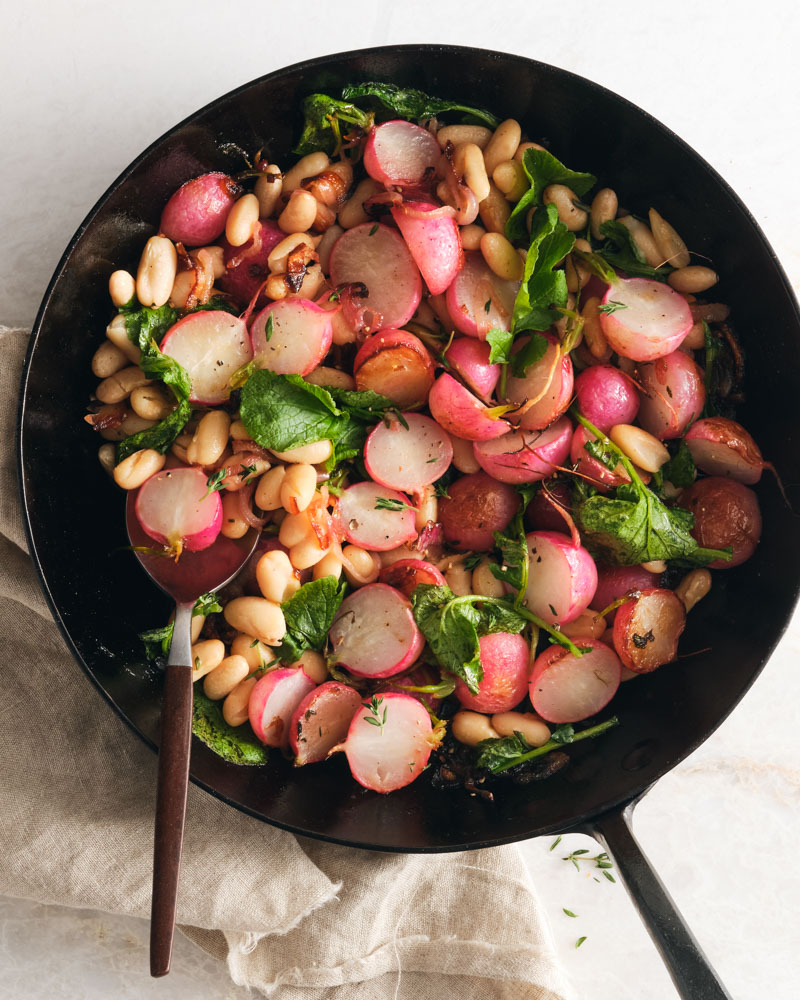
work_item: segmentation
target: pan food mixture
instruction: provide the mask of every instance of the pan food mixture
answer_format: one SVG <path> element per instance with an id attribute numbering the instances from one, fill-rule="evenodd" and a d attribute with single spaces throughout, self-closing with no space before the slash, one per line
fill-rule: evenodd
<path id="1" fill-rule="evenodd" d="M 91 364 L 100 382 L 87 421 L 104 437 L 98 458 L 124 490 L 137 490 L 136 517 L 156 549 L 171 558 L 256 529 L 262 536 L 247 568 L 227 591 L 199 599 L 194 616 L 195 734 L 231 761 L 260 764 L 274 747 L 305 767 L 342 751 L 357 782 L 380 793 L 402 788 L 432 765 L 433 781 L 489 794 L 494 773 L 529 782 L 565 765 L 564 745 L 600 734 L 618 722 L 606 709 L 620 684 L 676 660 L 687 613 L 709 592 L 713 570 L 729 571 L 752 556 L 762 528 L 754 486 L 766 466 L 753 439 L 730 415 L 741 381 L 741 353 L 711 290 L 719 278 L 706 262 L 697 264 L 674 228 L 652 207 L 646 220 L 622 207 L 624 197 L 525 137 L 519 122 L 381 83 L 347 87 L 341 100 L 312 94 L 293 163 L 271 163 L 262 150 L 234 176 L 214 171 L 188 180 L 165 203 L 158 231 L 143 247 L 137 274 L 116 270 L 108 283 L 116 313 Z M 170 625 L 141 635 L 153 659 L 168 652 Z"/>

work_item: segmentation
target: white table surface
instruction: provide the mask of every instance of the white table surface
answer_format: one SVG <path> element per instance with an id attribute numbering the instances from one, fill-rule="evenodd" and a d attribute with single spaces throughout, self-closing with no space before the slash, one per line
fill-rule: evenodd
<path id="1" fill-rule="evenodd" d="M 408 0 L 397 9 L 362 0 L 286 5 L 245 0 L 226 8 L 210 2 L 79 0 L 59 5 L 37 1 L 4 5 L 0 57 L 0 92 L 3 96 L 3 153 L 0 162 L 0 322 L 30 324 L 50 274 L 74 229 L 102 191 L 142 148 L 181 118 L 220 94 L 266 72 L 313 55 L 372 45 L 419 41 L 460 43 L 512 51 L 574 70 L 626 96 L 676 130 L 731 182 L 763 227 L 797 288 L 800 284 L 796 166 L 800 153 L 796 116 L 800 103 L 800 77 L 795 50 L 800 38 L 798 6 L 774 0 L 751 5 L 717 1 L 644 4 L 639 0 L 543 3 Z M 796 619 L 762 676 L 740 706 L 702 748 L 658 784 L 636 812 L 636 833 L 736 1000 L 795 1000 L 800 991 L 796 954 L 800 923 L 800 869 L 796 861 L 800 786 L 800 756 L 794 718 L 799 696 L 800 617 Z M 179 937 L 171 977 L 157 982 L 147 978 L 147 926 L 143 921 L 0 898 L 0 999 L 165 997 L 231 1000 L 248 995 L 230 983 L 225 969 Z M 550 853 L 550 840 L 530 840 L 522 849 L 549 917 L 563 961 L 585 1000 L 672 1000 L 676 994 L 622 887 L 596 882 L 560 859 L 567 849 L 594 844 L 572 835 Z"/>

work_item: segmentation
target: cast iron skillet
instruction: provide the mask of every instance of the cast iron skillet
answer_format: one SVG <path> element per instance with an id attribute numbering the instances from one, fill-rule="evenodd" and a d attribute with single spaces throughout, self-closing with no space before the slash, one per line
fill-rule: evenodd
<path id="1" fill-rule="evenodd" d="M 182 181 L 203 171 L 242 169 L 238 146 L 286 164 L 298 129 L 300 100 L 314 90 L 337 93 L 347 81 L 380 79 L 459 99 L 520 120 L 529 136 L 548 145 L 567 165 L 592 171 L 638 214 L 654 204 L 724 276 L 713 297 L 731 304 L 737 330 L 748 352 L 747 399 L 739 413 L 797 501 L 800 422 L 794 395 L 800 380 L 800 317 L 785 276 L 753 218 L 724 181 L 682 141 L 639 108 L 583 78 L 524 58 L 476 49 L 411 44 L 328 56 L 272 73 L 210 104 L 155 142 L 115 181 L 78 230 L 55 272 L 37 315 L 23 380 L 19 424 L 20 479 L 31 548 L 50 607 L 75 657 L 116 712 L 153 748 L 156 740 L 162 675 L 144 664 L 136 633 L 166 618 L 166 602 L 125 553 L 113 552 L 125 543 L 123 504 L 118 491 L 99 468 L 93 442 L 81 418 L 94 385 L 88 364 L 111 314 L 106 278 L 117 267 L 135 268 L 142 245 L 156 231 L 163 204 Z M 491 804 L 461 793 L 434 792 L 424 779 L 385 798 L 366 791 L 351 780 L 342 760 L 294 771 L 276 754 L 262 770 L 231 766 L 196 741 L 192 759 L 192 780 L 219 798 L 271 824 L 300 834 L 368 849 L 407 852 L 444 852 L 502 844 L 560 831 L 585 830 L 607 844 L 683 996 L 695 999 L 727 996 L 631 835 L 629 812 L 653 782 L 698 747 L 732 710 L 762 668 L 787 624 L 800 583 L 800 524 L 783 502 L 770 475 L 758 488 L 766 528 L 757 553 L 743 569 L 715 574 L 712 593 L 692 612 L 677 663 L 622 688 L 613 705 L 623 724 L 600 739 L 575 745 L 570 767 L 548 781 L 508 790 Z M 56 482 L 76 484 L 71 493 L 53 487 Z"/>

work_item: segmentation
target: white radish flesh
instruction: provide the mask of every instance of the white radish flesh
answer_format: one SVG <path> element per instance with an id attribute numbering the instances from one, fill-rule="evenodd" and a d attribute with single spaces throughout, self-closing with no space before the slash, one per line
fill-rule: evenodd
<path id="1" fill-rule="evenodd" d="M 251 693 L 248 705 L 250 723 L 257 738 L 264 744 L 279 748 L 286 747 L 289 741 L 290 721 L 299 703 L 314 689 L 315 685 L 302 669 L 290 668 L 281 668 L 270 672 L 258 680 Z"/>
<path id="2" fill-rule="evenodd" d="M 446 372 L 438 378 L 430 392 L 428 402 L 431 413 L 439 425 L 451 434 L 466 440 L 485 441 L 505 435 L 511 427 L 506 420 L 490 416 L 485 405 L 475 396 Z"/>
<path id="3" fill-rule="evenodd" d="M 406 426 L 398 419 L 392 419 L 389 426 L 382 422 L 378 424 L 368 437 L 364 449 L 364 460 L 367 471 L 374 481 L 389 488 L 409 492 L 416 492 L 440 478 L 452 462 L 452 444 L 446 432 L 431 418 L 416 413 L 407 413 L 402 415 Z"/>
<path id="4" fill-rule="evenodd" d="M 581 640 L 580 646 L 591 650 L 576 658 L 569 650 L 554 644 L 535 659 L 529 686 L 530 699 L 537 714 L 546 721 L 558 724 L 578 722 L 594 715 L 605 707 L 617 691 L 621 675 L 621 663 L 615 652 L 603 642 L 587 638 Z"/>
<path id="5" fill-rule="evenodd" d="M 633 424 L 640 407 L 639 395 L 633 381 L 618 369 L 611 365 L 595 365 L 584 370 L 576 377 L 574 385 L 578 408 L 582 414 L 602 432 L 606 433 L 616 424 Z"/>
<path id="6" fill-rule="evenodd" d="M 206 473 L 198 468 L 175 468 L 158 472 L 144 483 L 138 492 L 135 508 L 136 516 L 144 531 L 153 539 L 174 548 L 198 551 L 208 547 L 214 542 L 222 526 L 222 503 L 218 492 L 209 492 L 206 482 Z"/>
<path id="7" fill-rule="evenodd" d="M 693 321 L 689 305 L 683 297 L 664 283 L 642 278 L 619 279 L 608 288 L 602 303 L 621 303 L 624 307 L 613 312 L 600 314 L 601 327 L 611 347 L 621 356 L 637 361 L 650 361 L 675 351 L 692 327 Z"/>
<path id="8" fill-rule="evenodd" d="M 484 340 L 489 329 L 497 328 L 509 330 L 515 300 L 521 282 L 507 281 L 499 278 L 490 270 L 480 251 L 466 252 L 463 266 L 446 291 L 446 303 L 454 324 L 459 331 L 469 336 Z"/>
<path id="9" fill-rule="evenodd" d="M 727 476 L 747 485 L 752 485 L 759 481 L 765 464 L 758 446 L 747 430 L 735 421 L 719 416 L 696 421 L 685 435 L 685 439 L 697 467 L 710 476 Z"/>
<path id="10" fill-rule="evenodd" d="M 458 679 L 454 693 L 461 704 L 467 709 L 484 713 L 506 712 L 514 708 L 525 698 L 528 688 L 528 673 L 530 654 L 529 644 L 520 635 L 500 632 L 483 636 L 479 640 L 483 677 L 479 684 L 479 693 L 472 694 L 463 680 Z"/>
<path id="11" fill-rule="evenodd" d="M 686 612 L 683 603 L 672 590 L 654 588 L 642 591 L 639 597 L 621 606 L 618 610 L 613 627 L 613 638 L 614 646 L 624 666 L 638 673 L 646 673 L 674 660 L 677 654 L 678 640 L 685 627 Z"/>
<path id="12" fill-rule="evenodd" d="M 450 366 L 485 403 L 490 399 L 498 381 L 500 373 L 500 364 L 489 364 L 490 348 L 488 343 L 469 337 L 461 337 L 454 340 L 444 353 Z"/>
<path id="13" fill-rule="evenodd" d="M 373 583 L 359 589 L 345 599 L 335 617 L 329 633 L 332 655 L 338 665 L 359 676 L 381 678 L 396 675 L 411 666 L 422 650 L 424 641 L 414 619 L 409 601 L 397 590 L 385 584 Z"/>
<path id="14" fill-rule="evenodd" d="M 427 349 L 419 339 L 406 331 L 389 329 L 380 331 L 364 341 L 353 362 L 353 371 L 357 389 L 374 391 L 389 398 L 403 410 L 418 406 L 426 402 L 435 377 L 434 361 Z"/>
<path id="15" fill-rule="evenodd" d="M 174 325 L 168 332 L 161 345 L 161 351 L 175 360 L 186 370 L 191 381 L 191 402 L 213 405 L 225 402 L 231 393 L 230 376 L 252 359 L 252 350 L 247 328 L 243 320 L 224 311 L 210 310 L 192 313 Z"/>
<path id="16" fill-rule="evenodd" d="M 536 482 L 554 474 L 557 466 L 562 466 L 569 453 L 572 436 L 572 423 L 565 415 L 544 431 L 532 431 L 514 430 L 494 440 L 478 442 L 474 445 L 474 454 L 483 469 L 491 476 L 501 482 L 513 484 Z"/>
<path id="17" fill-rule="evenodd" d="M 565 624 L 574 620 L 591 604 L 597 585 L 597 570 L 593 559 L 585 548 L 573 545 L 571 538 L 558 532 L 541 531 L 528 534 L 527 539 L 530 560 L 528 585 L 526 591 L 526 602 L 528 609 L 550 624 Z"/>
<path id="18" fill-rule="evenodd" d="M 371 178 L 389 187 L 419 186 L 433 171 L 442 156 L 438 141 L 428 130 L 404 120 L 391 120 L 376 126 L 371 130 L 364 148 L 363 159 L 364 167 Z"/>
<path id="19" fill-rule="evenodd" d="M 369 551 L 388 551 L 416 538 L 415 515 L 407 497 L 401 493 L 365 480 L 346 489 L 338 501 L 338 517 L 341 528 L 349 542 Z M 378 503 L 381 499 L 406 506 L 399 509 L 382 509 Z"/>
<path id="20" fill-rule="evenodd" d="M 644 392 L 637 420 L 643 428 L 661 440 L 673 439 L 681 436 L 691 421 L 699 416 L 705 406 L 706 396 L 703 373 L 694 360 L 682 351 L 675 351 L 649 364 L 641 365 L 638 370 L 638 380 Z"/>
<path id="21" fill-rule="evenodd" d="M 362 697 L 356 689 L 346 684 L 329 680 L 309 692 L 298 705 L 291 718 L 289 729 L 289 745 L 294 755 L 294 763 L 298 766 L 325 760 L 332 748 L 344 740 L 352 720 L 362 703 Z"/>
<path id="22" fill-rule="evenodd" d="M 269 305 L 256 316 L 251 327 L 251 335 L 254 359 L 257 366 L 282 374 L 307 374 L 319 365 L 331 347 L 333 333 L 331 312 L 322 308 L 315 303 L 304 299 L 283 299 Z M 267 340 L 267 326 L 270 316 L 272 320 L 271 336 Z"/>
<path id="23" fill-rule="evenodd" d="M 509 375 L 507 382 L 506 401 L 515 403 L 521 406 L 532 400 L 538 400 L 525 409 L 519 421 L 512 413 L 508 419 L 527 430 L 537 430 L 545 428 L 564 413 L 571 399 L 574 381 L 572 361 L 568 356 L 560 356 L 559 341 L 551 334 L 544 334 L 548 343 L 544 354 L 541 359 L 529 367 L 524 378 Z M 523 348 L 526 341 L 521 340 L 514 353 Z"/>
<path id="24" fill-rule="evenodd" d="M 391 214 L 401 233 L 414 259 L 431 294 L 439 294 L 446 291 L 463 265 L 463 253 L 459 228 L 452 216 L 442 214 L 448 210 L 428 202 L 407 202 L 391 210 Z"/>

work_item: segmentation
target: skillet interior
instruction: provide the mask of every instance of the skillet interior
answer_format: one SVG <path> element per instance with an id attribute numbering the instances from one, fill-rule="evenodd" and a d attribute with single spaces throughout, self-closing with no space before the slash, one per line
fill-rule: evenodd
<path id="1" fill-rule="evenodd" d="M 763 235 L 740 201 L 703 160 L 659 123 L 621 98 L 575 75 L 522 58 L 476 49 L 418 45 L 375 49 L 318 59 L 269 75 L 212 103 L 152 145 L 112 186 L 83 223 L 60 263 L 39 310 L 28 360 L 20 416 L 20 474 L 32 550 L 57 620 L 78 661 L 111 704 L 147 743 L 155 745 L 160 697 L 160 674 L 143 664 L 136 633 L 165 619 L 169 607 L 127 554 L 113 551 L 125 544 L 122 497 L 101 470 L 81 416 L 94 385 L 88 364 L 111 314 L 106 278 L 117 267 L 135 268 L 142 244 L 155 230 L 166 197 L 186 178 L 210 169 L 241 170 L 241 157 L 224 144 L 233 142 L 250 152 L 263 146 L 270 158 L 284 164 L 297 131 L 299 102 L 315 89 L 335 93 L 349 80 L 384 79 L 470 102 L 519 119 L 529 136 L 548 145 L 567 165 L 592 171 L 640 215 L 653 203 L 724 276 L 713 297 L 731 304 L 735 327 L 747 351 L 747 398 L 739 417 L 776 465 L 795 507 L 800 510 L 800 423 L 793 391 L 800 383 L 800 319 L 788 283 Z M 679 662 L 622 688 L 613 705 L 623 724 L 601 739 L 572 748 L 573 764 L 552 780 L 509 791 L 491 805 L 460 792 L 434 792 L 424 779 L 390 796 L 378 796 L 355 785 L 341 760 L 293 771 L 277 754 L 263 770 L 230 766 L 195 740 L 191 777 L 208 791 L 268 822 L 308 835 L 381 850 L 442 851 L 504 843 L 568 827 L 640 793 L 701 743 L 734 707 L 765 662 L 789 619 L 800 577 L 800 522 L 784 504 L 769 474 L 758 489 L 764 517 L 764 536 L 754 558 L 740 570 L 715 574 L 712 592 L 690 616 Z M 66 493 L 53 487 L 56 481 L 69 483 Z"/>

